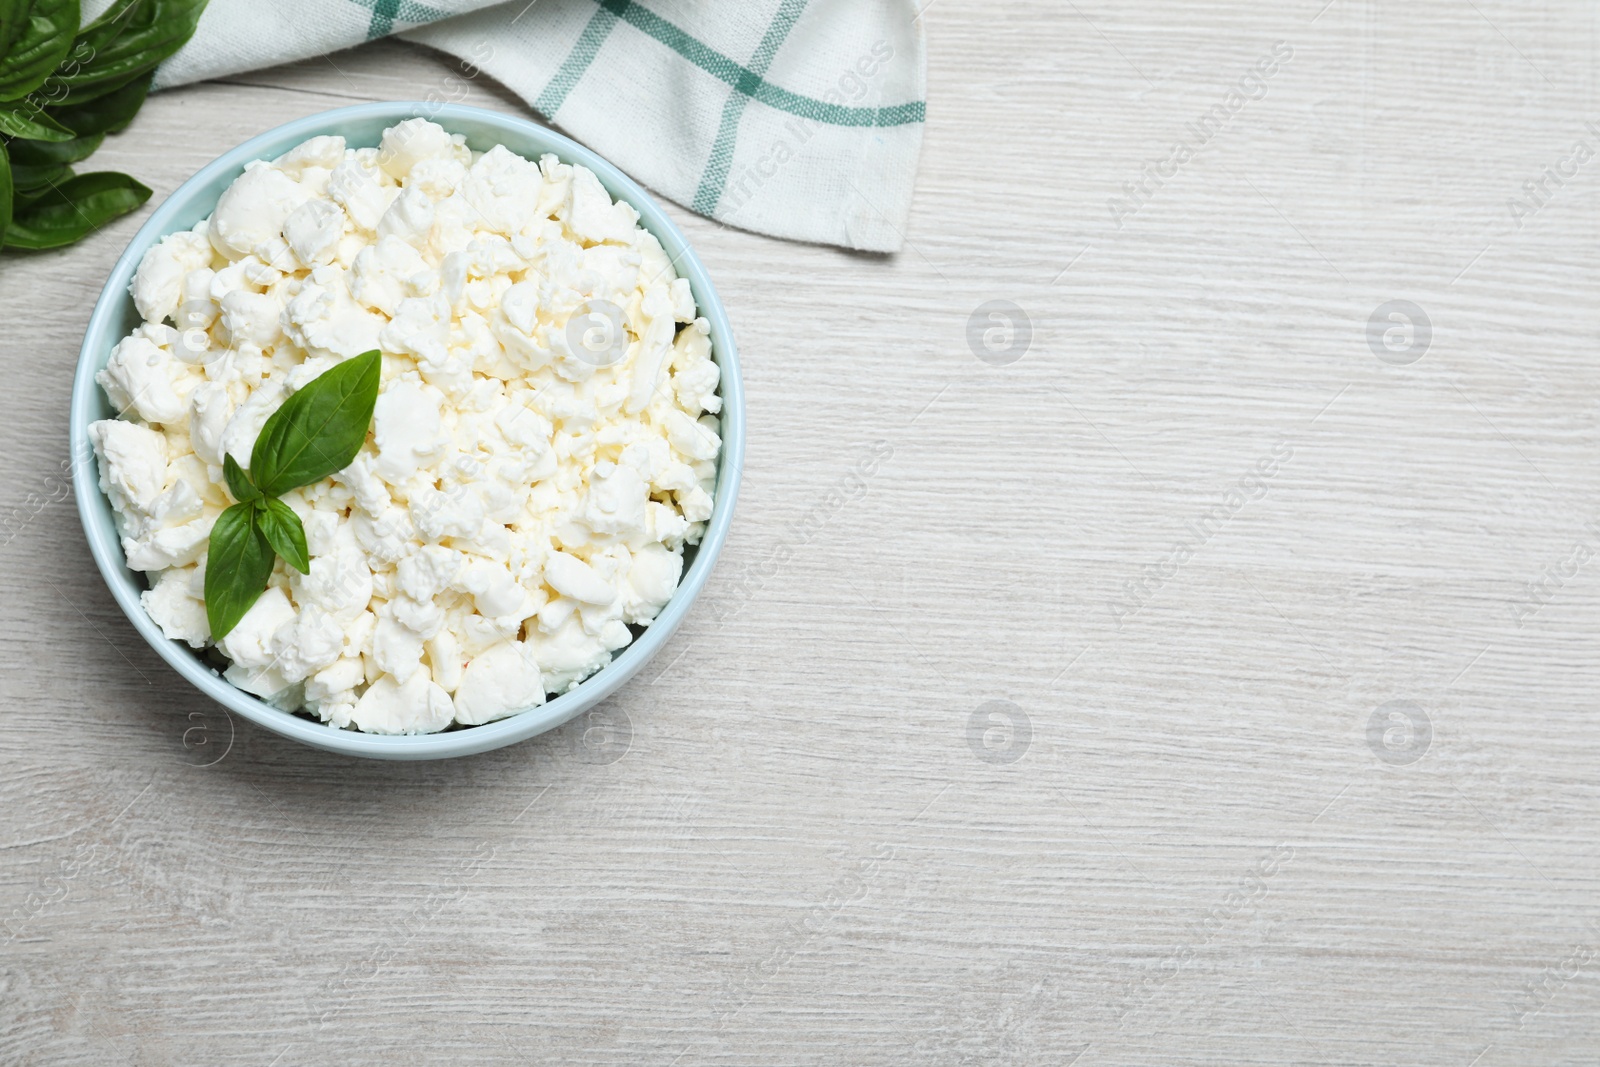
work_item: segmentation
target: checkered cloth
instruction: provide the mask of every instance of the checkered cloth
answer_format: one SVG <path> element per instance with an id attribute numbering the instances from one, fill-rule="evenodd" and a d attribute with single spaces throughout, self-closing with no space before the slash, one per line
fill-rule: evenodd
<path id="1" fill-rule="evenodd" d="M 514 90 L 543 115 L 664 196 L 723 222 L 771 235 L 875 251 L 896 251 L 902 246 L 924 124 L 925 60 L 923 37 L 913 0 L 511 0 L 430 0 L 212 0 L 191 43 L 160 70 L 155 84 L 161 88 L 323 54 L 391 33 L 446 51 L 463 61 L 434 84 L 418 86 L 418 99 L 450 102 L 464 96 L 464 82 L 482 71 Z M 110 0 L 85 3 L 90 17 Z"/>

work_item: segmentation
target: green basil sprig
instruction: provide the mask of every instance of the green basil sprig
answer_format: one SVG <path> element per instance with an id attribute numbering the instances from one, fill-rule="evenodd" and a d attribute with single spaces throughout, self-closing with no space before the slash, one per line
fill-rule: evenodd
<path id="1" fill-rule="evenodd" d="M 95 21 L 77 34 L 68 54 L 68 59 L 45 85 L 50 91 L 65 87 L 66 93 L 56 97 L 60 103 L 81 103 L 120 88 L 154 70 L 159 63 L 177 51 L 192 35 L 208 0 L 118 0 Z"/>
<path id="2" fill-rule="evenodd" d="M 75 136 L 73 131 L 59 123 L 42 111 L 0 105 L 0 134 L 16 139 L 28 141 L 63 142 L 72 140 Z"/>
<path id="3" fill-rule="evenodd" d="M 50 108 L 50 115 L 62 125 L 68 127 L 80 137 L 119 132 L 128 126 L 145 101 L 154 76 L 153 71 L 135 78 L 115 91 L 78 103 L 62 103 Z"/>
<path id="4" fill-rule="evenodd" d="M 71 50 L 80 23 L 80 6 L 78 0 L 5 0 L 4 6 L 14 12 L 11 37 L 0 60 L 0 100 L 13 101 L 25 98 L 53 74 Z"/>
<path id="5" fill-rule="evenodd" d="M 7 248 L 34 250 L 54 248 L 73 243 L 117 217 L 135 209 L 150 198 L 151 190 L 127 175 L 114 172 L 100 172 L 71 177 L 48 186 L 28 199 L 17 197 L 16 209 L 5 236 Z"/>
<path id="6" fill-rule="evenodd" d="M 302 573 L 310 573 L 310 560 L 303 526 L 293 510 L 277 498 L 284 492 L 319 481 L 347 467 L 359 452 L 370 426 L 380 384 L 381 354 L 377 349 L 343 362 L 318 376 L 285 401 L 265 422 L 253 448 L 248 473 L 229 455 L 224 457 L 224 474 L 230 492 L 237 502 L 222 513 L 212 530 L 204 583 L 207 614 L 213 640 L 218 642 L 236 626 L 265 590 L 278 556 Z"/>
<path id="7" fill-rule="evenodd" d="M 0 149 L 9 155 L 10 179 L 0 183 L 0 247 L 34 250 L 72 244 L 115 218 L 138 208 L 151 192 L 126 174 L 102 173 L 76 175 L 71 166 L 97 150 L 104 136 L 126 128 L 145 101 L 156 67 L 191 39 L 207 0 L 116 0 L 96 21 L 81 27 L 80 0 L 0 0 Z"/>

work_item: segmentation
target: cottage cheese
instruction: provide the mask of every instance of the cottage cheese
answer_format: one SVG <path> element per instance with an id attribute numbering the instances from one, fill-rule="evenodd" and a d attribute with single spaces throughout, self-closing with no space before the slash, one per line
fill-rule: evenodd
<path id="1" fill-rule="evenodd" d="M 655 618 L 679 585 L 684 545 L 698 542 L 711 511 L 719 441 L 719 371 L 688 285 L 630 206 L 612 200 L 591 172 L 548 155 L 535 164 L 499 146 L 481 155 L 435 124 L 416 118 L 386 131 L 380 149 L 349 149 L 340 137 L 316 137 L 274 161 L 251 164 L 202 224 L 165 238 L 145 255 L 130 289 L 143 323 L 117 346 L 98 380 L 121 416 L 89 427 L 129 565 L 150 575 L 142 604 L 167 636 L 198 648 L 212 644 L 202 597 L 210 527 L 230 502 L 220 464 L 229 453 L 245 467 L 262 424 L 296 389 L 339 362 L 377 347 L 383 352 L 382 386 L 368 440 L 349 469 L 282 498 L 303 520 L 312 561 L 308 576 L 278 563 L 266 592 L 218 646 L 230 682 L 283 708 L 303 710 L 334 726 L 380 733 L 422 733 L 505 718 L 579 684 Z"/>

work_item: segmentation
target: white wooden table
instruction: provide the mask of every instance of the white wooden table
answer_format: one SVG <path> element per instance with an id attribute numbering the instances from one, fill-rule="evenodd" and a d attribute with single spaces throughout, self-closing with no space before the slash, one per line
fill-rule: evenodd
<path id="1" fill-rule="evenodd" d="M 1600 544 L 1599 159 L 1595 4 L 1561 2 L 938 0 L 929 12 L 930 121 L 907 251 L 889 259 L 766 240 L 675 210 L 726 296 L 744 352 L 750 431 L 745 486 L 729 548 L 694 614 L 659 659 L 587 724 L 475 759 L 401 766 L 335 758 L 226 719 L 145 648 L 100 583 L 60 480 L 71 374 L 94 295 L 144 213 L 65 253 L 0 260 L 1 449 L 0 648 L 0 1062 L 7 1064 L 1281 1064 L 1580 1065 L 1600 1060 L 1600 721 Z M 257 131 L 351 100 L 414 98 L 451 75 L 445 58 L 393 42 L 161 95 L 99 157 L 167 194 L 204 162 Z M 968 318 L 989 300 L 1021 307 L 1032 334 L 972 332 Z M 1229 109 L 1227 95 L 1278 43 L 1279 62 Z M 466 101 L 523 111 L 495 85 L 472 83 Z M 1211 135 L 1191 159 L 1173 151 L 1194 122 Z"/>

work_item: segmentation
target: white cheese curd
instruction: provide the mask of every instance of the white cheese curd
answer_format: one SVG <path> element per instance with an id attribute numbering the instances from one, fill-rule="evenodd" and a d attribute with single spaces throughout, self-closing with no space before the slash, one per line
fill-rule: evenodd
<path id="1" fill-rule="evenodd" d="M 350 149 L 340 137 L 316 137 L 273 161 L 252 163 L 222 196 L 211 218 L 150 248 L 130 287 L 143 323 L 115 348 L 98 380 L 119 415 L 89 427 L 129 566 L 150 576 L 142 604 L 167 637 L 221 653 L 229 682 L 286 709 L 304 711 L 335 727 L 382 733 L 423 733 L 503 719 L 578 685 L 655 619 L 679 586 L 685 545 L 698 543 L 710 515 L 719 452 L 720 373 L 689 287 L 631 206 L 612 200 L 592 172 L 547 155 L 535 164 L 499 146 L 480 155 L 438 125 L 415 118 L 386 131 L 379 149 Z M 381 389 L 367 443 L 347 470 L 282 496 L 303 522 L 311 557 L 310 575 L 278 562 L 265 593 L 221 643 L 211 641 L 203 599 L 207 544 L 215 519 L 231 502 L 221 468 L 224 454 L 246 467 L 263 423 L 296 390 L 338 363 L 375 348 L 383 352 Z"/>

